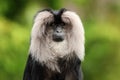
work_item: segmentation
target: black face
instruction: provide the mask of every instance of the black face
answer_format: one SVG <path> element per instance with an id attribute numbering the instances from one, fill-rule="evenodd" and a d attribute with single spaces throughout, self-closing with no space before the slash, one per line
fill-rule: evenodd
<path id="1" fill-rule="evenodd" d="M 47 24 L 47 31 L 49 34 L 47 35 L 51 36 L 53 41 L 58 42 L 62 42 L 65 38 L 66 31 L 65 33 L 66 29 L 65 31 L 65 23 L 62 21 L 61 16 L 64 10 L 65 9 L 58 11 L 51 11 L 51 12 L 54 16 L 54 17 L 53 21 Z"/>
<path id="2" fill-rule="evenodd" d="M 65 39 L 66 33 L 65 24 L 63 22 L 59 24 L 54 23 L 56 22 L 52 22 L 49 24 L 47 24 L 46 31 L 46 33 L 50 40 L 51 39 L 53 41 L 57 42 L 61 42 Z"/>
<path id="3" fill-rule="evenodd" d="M 60 42 L 64 40 L 65 35 L 65 31 L 63 26 L 65 25 L 61 24 L 58 24 L 60 25 L 54 25 L 53 28 L 53 33 L 52 37 L 53 41 Z"/>

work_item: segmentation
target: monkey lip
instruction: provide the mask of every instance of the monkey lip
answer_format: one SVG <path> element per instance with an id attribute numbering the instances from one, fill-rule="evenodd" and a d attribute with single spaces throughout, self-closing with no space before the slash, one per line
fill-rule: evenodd
<path id="1" fill-rule="evenodd" d="M 53 41 L 58 42 L 62 42 L 64 39 L 60 37 L 56 37 L 58 38 L 53 38 Z"/>

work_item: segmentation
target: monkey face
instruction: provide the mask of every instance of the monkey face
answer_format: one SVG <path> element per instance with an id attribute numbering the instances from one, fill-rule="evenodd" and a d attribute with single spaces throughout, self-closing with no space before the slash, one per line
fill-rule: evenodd
<path id="1" fill-rule="evenodd" d="M 65 26 L 66 28 L 66 26 L 64 22 L 62 22 L 58 24 L 54 23 L 56 22 L 52 22 L 49 24 L 47 24 L 46 28 L 46 32 L 45 30 L 47 37 L 48 35 L 50 39 L 56 42 L 61 42 L 65 39 L 67 38 L 65 37 L 67 33 Z"/>
<path id="2" fill-rule="evenodd" d="M 64 25 L 61 24 L 57 25 L 53 23 L 53 32 L 52 37 L 53 41 L 59 42 L 64 40 L 65 34 Z"/>
<path id="3" fill-rule="evenodd" d="M 70 26 L 68 29 L 68 23 L 64 22 L 62 16 L 62 12 L 60 11 L 53 11 L 52 13 L 52 17 L 46 18 L 48 19 L 44 21 L 47 22 L 45 26 L 46 26 L 45 34 L 46 32 L 46 34 L 49 38 L 50 39 L 54 41 L 55 42 L 61 42 L 66 39 L 67 34 L 69 30 L 70 28 L 71 30 Z"/>

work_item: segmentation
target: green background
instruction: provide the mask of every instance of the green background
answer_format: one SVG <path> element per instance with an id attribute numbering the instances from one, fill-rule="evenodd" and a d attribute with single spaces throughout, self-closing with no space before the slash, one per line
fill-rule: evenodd
<path id="1" fill-rule="evenodd" d="M 76 12 L 80 15 L 82 21 L 85 29 L 86 45 L 85 43 L 86 49 L 85 54 L 86 52 L 86 54 L 84 62 L 82 64 L 84 76 L 84 80 L 120 80 L 120 0 L 0 0 L 0 80 L 22 80 L 22 78 L 28 54 L 29 45 L 30 39 L 30 34 L 32 26 L 34 16 L 37 11 L 46 8 L 51 8 L 56 10 L 62 8 L 67 8 Z"/>

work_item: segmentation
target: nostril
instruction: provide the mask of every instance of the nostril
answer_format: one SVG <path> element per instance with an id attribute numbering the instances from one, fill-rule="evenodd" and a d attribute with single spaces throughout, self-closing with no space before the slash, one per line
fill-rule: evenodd
<path id="1" fill-rule="evenodd" d="M 58 30 L 55 32 L 60 33 L 63 31 Z"/>
<path id="2" fill-rule="evenodd" d="M 59 33 L 59 31 L 55 31 L 58 33 Z"/>

